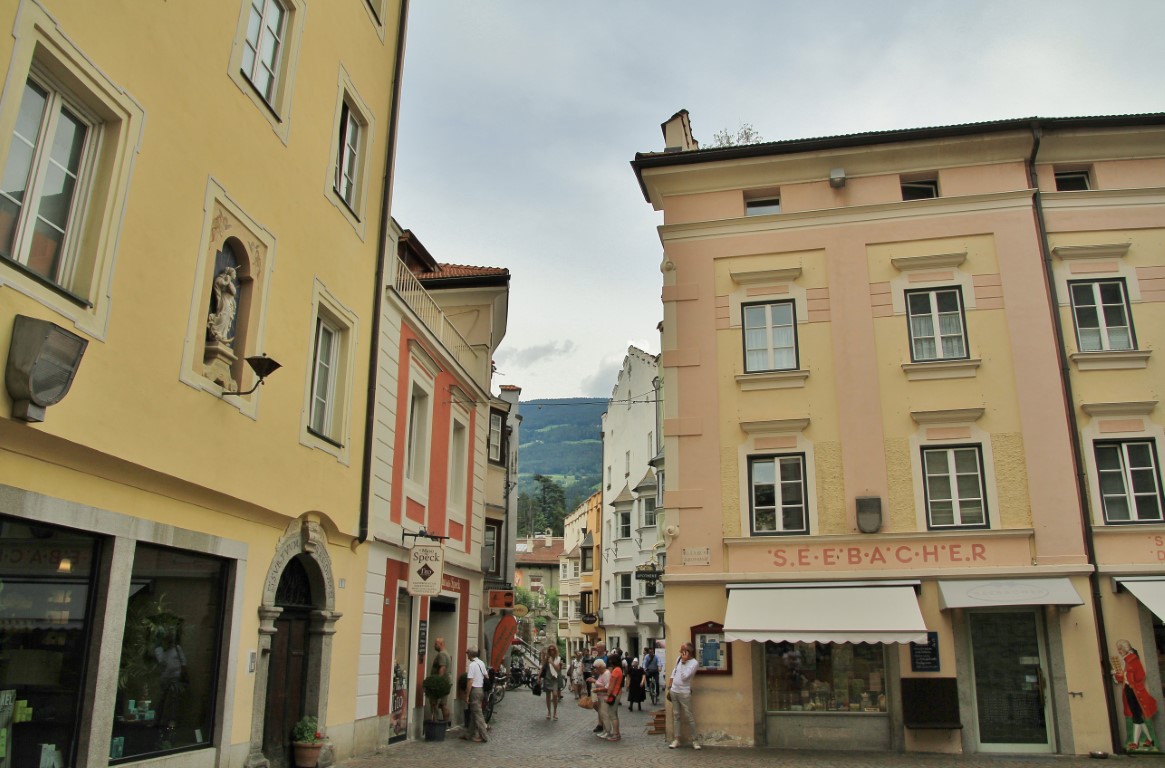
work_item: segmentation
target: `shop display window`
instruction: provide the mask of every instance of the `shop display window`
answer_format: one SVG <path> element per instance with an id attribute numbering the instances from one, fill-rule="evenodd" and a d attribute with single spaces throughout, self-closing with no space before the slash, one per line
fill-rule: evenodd
<path id="1" fill-rule="evenodd" d="M 110 752 L 111 761 L 208 745 L 212 741 L 221 643 L 226 569 L 224 561 L 210 556 L 139 543 L 135 551 L 118 680 L 117 709 Z"/>
<path id="2" fill-rule="evenodd" d="M 100 539 L 67 529 L 0 516 L 0 745 L 0 766 L 73 765 L 89 643 L 95 566 L 100 549 Z"/>
<path id="3" fill-rule="evenodd" d="M 876 644 L 840 644 L 768 642 L 766 646 L 766 709 L 772 712 L 831 712 L 836 713 L 887 712 L 884 647 Z"/>

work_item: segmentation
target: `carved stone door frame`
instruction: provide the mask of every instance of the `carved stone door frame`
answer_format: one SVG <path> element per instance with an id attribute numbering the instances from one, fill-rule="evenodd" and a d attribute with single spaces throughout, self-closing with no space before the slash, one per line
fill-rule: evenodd
<path id="1" fill-rule="evenodd" d="M 313 599 L 317 604 L 310 615 L 307 674 L 304 702 L 306 714 L 314 715 L 322 727 L 326 727 L 332 641 L 336 623 L 342 614 L 335 611 L 335 587 L 331 561 L 327 550 L 325 534 L 319 524 L 310 520 L 295 520 L 290 523 L 280 539 L 266 575 L 258 614 L 260 619 L 250 746 L 246 768 L 269 768 L 269 762 L 262 750 L 272 638 L 276 631 L 275 622 L 283 610 L 276 605 L 276 592 L 285 567 L 294 558 L 302 554 L 312 586 Z M 333 758 L 328 744 L 320 757 L 320 765 L 332 765 Z"/>

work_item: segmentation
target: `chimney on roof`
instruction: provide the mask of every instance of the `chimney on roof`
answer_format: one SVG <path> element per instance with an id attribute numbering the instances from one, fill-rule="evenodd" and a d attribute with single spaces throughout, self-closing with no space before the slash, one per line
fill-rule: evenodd
<path id="1" fill-rule="evenodd" d="M 689 116 L 687 109 L 682 109 L 661 125 L 665 143 L 665 152 L 679 152 L 699 149 L 698 142 L 693 138 Z"/>

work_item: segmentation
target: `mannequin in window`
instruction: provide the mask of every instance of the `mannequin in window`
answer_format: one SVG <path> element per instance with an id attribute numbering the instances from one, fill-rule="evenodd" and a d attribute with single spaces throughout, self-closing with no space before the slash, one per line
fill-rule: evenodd
<path id="1" fill-rule="evenodd" d="M 227 266 L 214 279 L 211 311 L 208 315 L 207 326 L 209 340 L 229 345 L 234 341 L 233 331 L 237 310 L 238 283 L 236 266 Z"/>

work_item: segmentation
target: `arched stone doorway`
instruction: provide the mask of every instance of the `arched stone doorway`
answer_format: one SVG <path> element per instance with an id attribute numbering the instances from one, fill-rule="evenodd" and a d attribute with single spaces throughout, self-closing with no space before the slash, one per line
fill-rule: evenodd
<path id="1" fill-rule="evenodd" d="M 329 686 L 332 637 L 341 614 L 335 611 L 335 587 L 324 533 L 318 523 L 310 520 L 298 520 L 290 524 L 281 538 L 265 578 L 259 614 L 260 621 L 250 751 L 247 768 L 281 768 L 290 763 L 288 742 L 291 724 L 306 714 L 315 716 L 322 727 L 326 727 L 327 697 Z M 287 695 L 270 698 L 270 681 L 278 683 L 276 689 Z M 325 751 L 320 758 L 320 766 L 331 765 L 332 755 Z M 280 678 L 292 674 L 295 680 Z"/>

